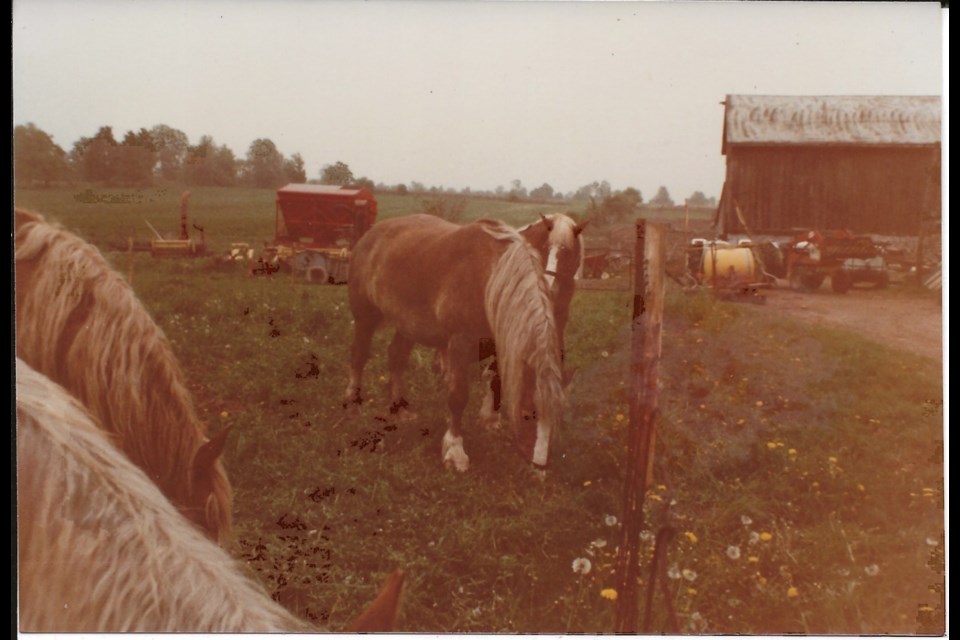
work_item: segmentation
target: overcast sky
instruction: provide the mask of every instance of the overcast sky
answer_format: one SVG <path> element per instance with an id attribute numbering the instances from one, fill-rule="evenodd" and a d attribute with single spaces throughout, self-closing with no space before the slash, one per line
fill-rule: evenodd
<path id="1" fill-rule="evenodd" d="M 678 202 L 696 190 L 719 197 L 725 169 L 720 145 L 725 94 L 942 94 L 942 13 L 937 3 L 415 2 L 193 1 L 13 0 L 13 56 L 14 124 L 35 123 L 65 149 L 108 124 L 118 139 L 127 131 L 163 123 L 186 132 L 192 144 L 207 134 L 242 158 L 255 138 L 271 138 L 284 155 L 302 154 L 309 178 L 318 178 L 322 166 L 343 160 L 359 176 L 389 184 L 417 182 L 450 188 L 493 189 L 519 179 L 528 190 L 546 183 L 565 193 L 596 180 L 608 180 L 615 190 L 635 186 L 648 200 L 662 184 Z"/>

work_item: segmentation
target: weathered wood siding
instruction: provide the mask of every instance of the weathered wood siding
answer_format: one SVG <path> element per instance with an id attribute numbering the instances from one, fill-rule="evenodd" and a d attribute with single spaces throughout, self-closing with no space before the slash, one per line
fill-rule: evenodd
<path id="1" fill-rule="evenodd" d="M 719 214 L 724 233 L 739 233 L 743 231 L 734 204 L 739 204 L 751 232 L 772 234 L 814 228 L 826 230 L 841 229 L 867 234 L 910 235 L 918 233 L 921 216 L 940 209 L 940 146 L 790 145 L 731 145 L 727 150 L 727 174 Z"/>

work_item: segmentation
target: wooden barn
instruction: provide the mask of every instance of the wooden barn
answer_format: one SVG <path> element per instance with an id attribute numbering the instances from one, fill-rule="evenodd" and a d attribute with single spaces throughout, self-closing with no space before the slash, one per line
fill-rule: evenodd
<path id="1" fill-rule="evenodd" d="M 715 221 L 721 234 L 744 234 L 744 223 L 751 234 L 790 235 L 801 229 L 848 230 L 856 233 L 900 236 L 920 234 L 922 221 L 940 217 L 941 102 L 938 96 L 785 96 L 727 95 L 725 105 L 722 152 L 726 157 L 726 177 Z"/>

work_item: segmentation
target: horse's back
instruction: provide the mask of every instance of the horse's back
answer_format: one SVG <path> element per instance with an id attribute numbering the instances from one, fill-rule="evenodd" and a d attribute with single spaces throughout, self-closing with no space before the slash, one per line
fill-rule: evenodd
<path id="1" fill-rule="evenodd" d="M 413 340 L 432 346 L 443 346 L 448 336 L 457 333 L 487 335 L 489 330 L 484 311 L 484 289 L 493 265 L 503 251 L 503 243 L 485 229 L 486 222 L 458 225 L 430 215 L 417 214 L 378 222 L 358 243 L 352 255 L 349 290 L 352 311 L 356 317 L 372 313 L 378 314 Z"/>

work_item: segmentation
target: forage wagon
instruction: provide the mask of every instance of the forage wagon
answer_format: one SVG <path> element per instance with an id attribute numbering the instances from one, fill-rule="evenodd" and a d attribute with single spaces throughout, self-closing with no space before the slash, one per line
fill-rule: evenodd
<path id="1" fill-rule="evenodd" d="M 275 264 L 316 283 L 344 284 L 348 278 L 350 254 L 355 244 L 375 222 L 377 215 L 377 202 L 369 189 L 311 184 L 289 184 L 276 191 L 275 240 L 266 249 L 266 257 Z"/>

